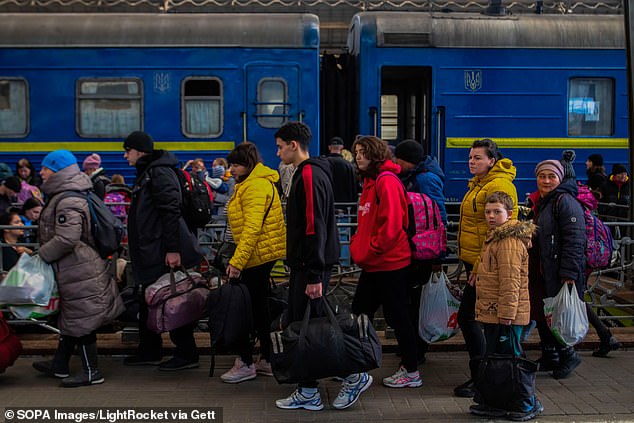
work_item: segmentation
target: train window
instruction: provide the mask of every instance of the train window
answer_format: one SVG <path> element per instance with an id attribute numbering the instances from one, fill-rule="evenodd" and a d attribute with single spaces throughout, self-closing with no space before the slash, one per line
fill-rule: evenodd
<path id="1" fill-rule="evenodd" d="M 122 137 L 136 130 L 142 130 L 142 82 L 137 79 L 119 79 L 110 78 L 106 79 L 82 79 L 77 82 L 77 101 L 78 105 L 77 130 L 81 137 Z"/>
<path id="2" fill-rule="evenodd" d="M 389 95 L 385 94 L 381 96 L 381 104 L 380 127 L 380 133 L 383 140 L 390 141 L 398 140 L 398 95 Z"/>
<path id="3" fill-rule="evenodd" d="M 0 78 L 0 137 L 17 136 L 26 136 L 28 132 L 28 108 L 27 85 L 25 80 L 17 79 L 6 79 Z"/>
<path id="4" fill-rule="evenodd" d="M 186 78 L 182 84 L 182 95 L 181 99 L 182 103 L 182 125 L 183 133 L 189 137 L 207 137 L 220 135 L 222 131 L 222 115 L 223 105 L 222 86 L 220 80 L 216 78 L 206 77 L 197 77 L 193 78 Z"/>
<path id="5" fill-rule="evenodd" d="M 613 134 L 614 126 L 614 80 L 607 78 L 574 78 L 569 80 L 568 105 L 568 135 L 575 136 L 605 136 Z"/>
<path id="6" fill-rule="evenodd" d="M 261 80 L 258 85 L 257 118 L 258 123 L 263 127 L 268 128 L 278 128 L 285 124 L 288 120 L 287 85 L 285 80 L 279 79 L 266 78 Z"/>

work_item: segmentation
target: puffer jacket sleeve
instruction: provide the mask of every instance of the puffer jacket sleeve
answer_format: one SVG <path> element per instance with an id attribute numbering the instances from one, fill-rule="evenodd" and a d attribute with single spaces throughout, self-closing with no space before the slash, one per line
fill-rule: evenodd
<path id="1" fill-rule="evenodd" d="M 52 263 L 71 253 L 82 237 L 84 216 L 81 210 L 81 203 L 86 201 L 75 197 L 70 197 L 59 200 L 55 207 L 55 214 L 52 222 L 54 229 L 50 232 L 54 233 L 53 237 L 43 244 L 38 251 L 39 256 L 47 263 Z"/>
<path id="2" fill-rule="evenodd" d="M 272 200 L 268 193 L 273 193 L 272 189 L 273 185 L 266 180 L 258 178 L 244 186 L 233 201 L 240 201 L 240 209 L 242 213 L 242 229 L 237 240 L 237 247 L 233 257 L 230 259 L 230 264 L 243 271 L 255 249 L 258 241 L 263 230 L 263 221 L 266 210 Z"/>
<path id="3" fill-rule="evenodd" d="M 520 298 L 520 289 L 522 277 L 522 263 L 527 263 L 527 252 L 523 245 L 521 240 L 509 237 L 502 240 L 498 243 L 497 261 L 498 260 L 499 293 L 498 318 L 503 319 L 515 320 L 517 315 Z"/>
<path id="4" fill-rule="evenodd" d="M 586 281 L 579 281 L 582 270 L 585 266 L 585 256 L 586 238 L 584 212 L 582 207 L 575 198 L 568 194 L 563 194 L 555 206 L 558 209 L 555 215 L 559 229 L 559 239 L 560 244 L 559 249 L 561 256 L 559 270 L 559 275 L 561 279 L 572 279 L 578 284 L 582 284 Z"/>

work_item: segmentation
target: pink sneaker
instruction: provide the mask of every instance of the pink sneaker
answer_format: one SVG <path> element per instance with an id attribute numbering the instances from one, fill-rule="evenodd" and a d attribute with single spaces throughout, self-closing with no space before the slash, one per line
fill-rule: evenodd
<path id="1" fill-rule="evenodd" d="M 268 376 L 273 376 L 271 365 L 266 359 L 260 358 L 259 360 L 255 362 L 255 369 L 257 374 Z"/>
<path id="2" fill-rule="evenodd" d="M 251 380 L 256 378 L 256 370 L 254 364 L 247 366 L 239 357 L 235 359 L 234 366 L 227 372 L 221 375 L 220 377 L 223 382 L 230 383 L 239 383 L 244 381 Z"/>

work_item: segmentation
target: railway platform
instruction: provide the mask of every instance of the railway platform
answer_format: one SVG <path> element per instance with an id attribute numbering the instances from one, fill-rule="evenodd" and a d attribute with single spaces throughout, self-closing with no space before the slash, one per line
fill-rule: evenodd
<path id="1" fill-rule="evenodd" d="M 375 382 L 362 396 L 357 404 L 344 411 L 334 410 L 330 405 L 338 393 L 340 383 L 329 380 L 322 381 L 320 388 L 325 407 L 323 411 L 280 410 L 275 407 L 274 400 L 288 395 L 294 387 L 277 384 L 273 377 L 258 376 L 255 380 L 235 385 L 225 384 L 217 377 L 231 366 L 233 358 L 229 356 L 218 356 L 215 377 L 208 377 L 209 355 L 202 356 L 199 368 L 176 372 L 161 372 L 152 367 L 124 367 L 122 354 L 100 355 L 100 367 L 106 381 L 101 385 L 71 389 L 58 388 L 58 381 L 38 374 L 31 367 L 32 362 L 41 358 L 35 354 L 22 357 L 0 377 L 0 407 L 73 407 L 80 410 L 86 407 L 112 408 L 117 407 L 222 407 L 222 421 L 226 423 L 295 422 L 392 422 L 474 422 L 485 421 L 467 413 L 472 400 L 452 396 L 452 388 L 467 379 L 467 353 L 463 351 L 434 351 L 428 353 L 427 362 L 421 366 L 424 383 L 421 388 L 390 389 L 382 386 L 379 380 L 395 371 L 399 358 L 393 353 L 386 353 L 381 368 L 372 371 Z M 555 380 L 546 374 L 539 374 L 537 378 L 537 393 L 544 406 L 544 413 L 535 421 L 542 422 L 634 422 L 634 351 L 630 348 L 612 352 L 608 359 L 592 357 L 589 350 L 580 351 L 583 361 L 572 376 L 563 380 Z M 539 352 L 529 350 L 529 357 L 535 359 Z M 79 359 L 75 358 L 72 364 L 76 371 L 79 367 Z"/>

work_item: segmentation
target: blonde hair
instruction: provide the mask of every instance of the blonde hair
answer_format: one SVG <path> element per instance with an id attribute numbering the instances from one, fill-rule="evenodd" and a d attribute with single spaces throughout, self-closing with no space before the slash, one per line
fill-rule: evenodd
<path id="1" fill-rule="evenodd" d="M 120 174 L 113 174 L 111 178 L 111 182 L 114 184 L 125 184 L 125 180 L 123 176 Z"/>
<path id="2" fill-rule="evenodd" d="M 217 158 L 213 161 L 212 166 L 222 165 L 225 169 L 228 169 L 229 166 L 227 161 L 225 158 L 219 157 L 221 158 Z"/>

